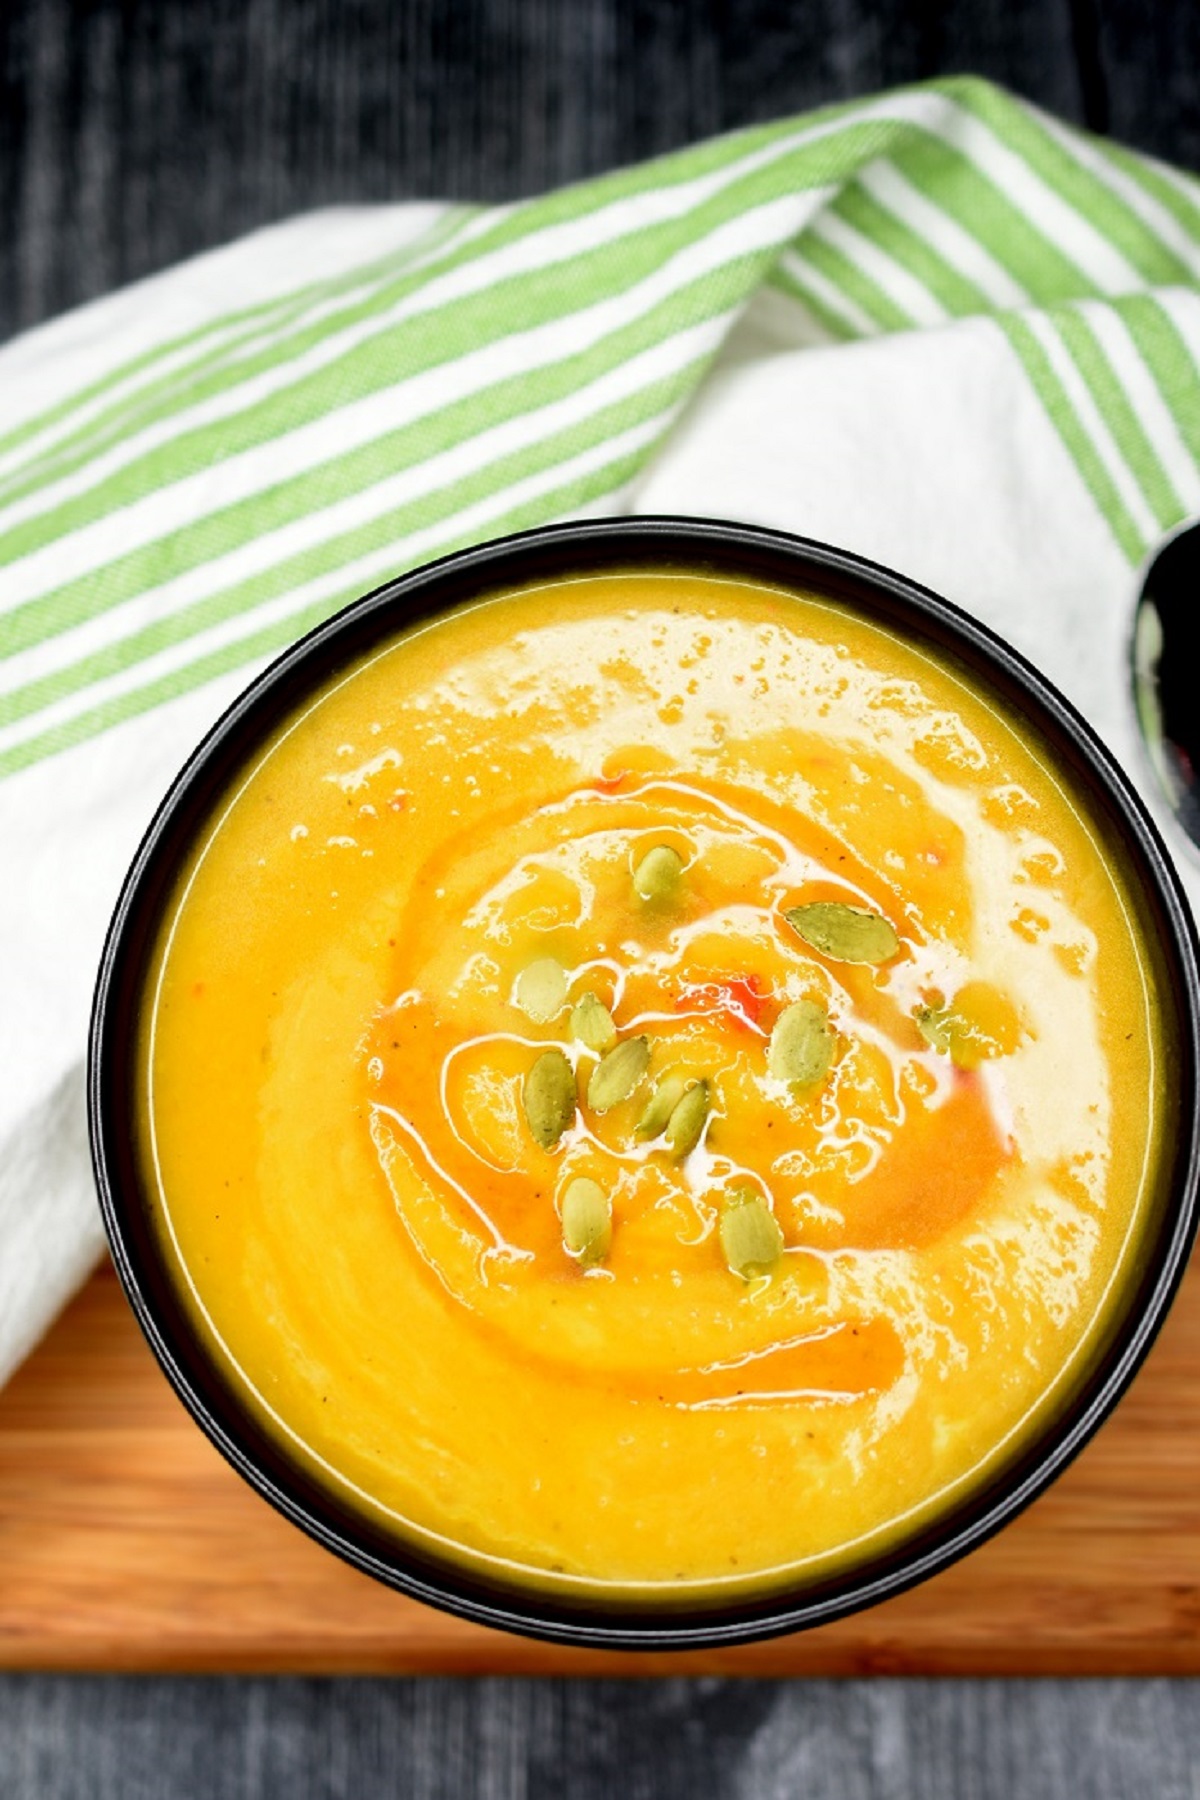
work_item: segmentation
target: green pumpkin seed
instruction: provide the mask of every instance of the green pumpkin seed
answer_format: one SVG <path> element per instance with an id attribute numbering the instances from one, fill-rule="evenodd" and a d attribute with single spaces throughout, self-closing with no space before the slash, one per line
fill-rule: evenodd
<path id="1" fill-rule="evenodd" d="M 609 1011 L 592 991 L 583 994 L 572 1011 L 570 1022 L 573 1037 L 591 1051 L 603 1056 L 617 1044 L 617 1031 Z"/>
<path id="2" fill-rule="evenodd" d="M 568 983 L 566 974 L 559 962 L 552 957 L 542 957 L 529 964 L 519 973 L 514 988 L 514 1003 L 533 1021 L 540 1024 L 548 1023 L 560 1013 L 567 996 Z"/>
<path id="3" fill-rule="evenodd" d="M 918 1030 L 929 1045 L 941 1054 L 948 1055 L 955 1067 L 965 1071 L 974 1071 L 987 1056 L 997 1053 L 994 1048 L 989 1049 L 988 1040 L 950 1008 L 934 1008 L 926 1006 L 919 1009 L 913 1018 Z"/>
<path id="4" fill-rule="evenodd" d="M 729 1269 L 746 1281 L 772 1270 L 783 1251 L 783 1234 L 776 1219 L 757 1192 L 749 1187 L 733 1189 L 726 1198 L 719 1226 L 720 1243 Z"/>
<path id="5" fill-rule="evenodd" d="M 688 1090 L 673 1109 L 665 1131 L 666 1146 L 674 1156 L 681 1158 L 689 1153 L 699 1141 L 709 1112 L 709 1090 L 707 1081 L 701 1080 Z"/>
<path id="6" fill-rule="evenodd" d="M 640 859 L 633 877 L 635 891 L 643 901 L 663 903 L 674 898 L 681 882 L 684 865 L 678 853 L 669 846 L 655 846 Z"/>
<path id="7" fill-rule="evenodd" d="M 553 1148 L 574 1117 L 577 1103 L 574 1071 L 564 1052 L 555 1046 L 539 1055 L 526 1076 L 523 1088 L 523 1103 L 528 1124 L 537 1143 L 545 1149 Z"/>
<path id="8" fill-rule="evenodd" d="M 951 1054 L 952 1048 L 951 1017 L 946 1010 L 923 1005 L 914 1016 L 914 1021 L 921 1036 L 932 1048 L 943 1054 Z"/>
<path id="9" fill-rule="evenodd" d="M 593 1180 L 581 1177 L 573 1180 L 564 1193 L 561 1205 L 562 1238 L 565 1250 L 582 1263 L 596 1263 L 606 1256 L 611 1244 L 612 1228 L 610 1203 L 603 1189 Z"/>
<path id="10" fill-rule="evenodd" d="M 589 1083 L 587 1096 L 589 1105 L 595 1112 L 604 1112 L 626 1099 L 632 1094 L 644 1075 L 649 1061 L 650 1048 L 648 1037 L 640 1036 L 623 1041 L 604 1056 L 593 1071 Z"/>
<path id="11" fill-rule="evenodd" d="M 787 910 L 784 916 L 801 938 L 816 950 L 834 960 L 852 963 L 881 964 L 895 956 L 899 948 L 899 937 L 890 922 L 877 913 L 834 902 L 814 902 Z"/>
<path id="12" fill-rule="evenodd" d="M 810 1086 L 822 1080 L 827 1073 L 832 1059 L 835 1037 L 824 1008 L 812 1001 L 800 1001 L 786 1007 L 779 1015 L 773 1028 L 768 1048 L 767 1065 L 769 1074 L 774 1078 L 798 1086 Z"/>
<path id="13" fill-rule="evenodd" d="M 659 1136 L 666 1128 L 675 1110 L 687 1090 L 687 1077 L 676 1068 L 666 1072 L 660 1077 L 646 1106 L 636 1125 L 637 1135 L 652 1138 Z"/>

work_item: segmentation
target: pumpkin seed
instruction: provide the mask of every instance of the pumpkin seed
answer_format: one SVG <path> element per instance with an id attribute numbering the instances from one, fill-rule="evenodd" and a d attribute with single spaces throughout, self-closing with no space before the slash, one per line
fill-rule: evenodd
<path id="1" fill-rule="evenodd" d="M 1010 1054 L 1017 1049 L 1021 1039 L 1020 1017 L 1008 997 L 989 983 L 975 980 L 966 983 L 948 1004 L 922 1005 L 914 1015 L 914 1022 L 925 1041 L 941 1053 L 948 1054 L 955 1066 L 966 1072 L 976 1070 L 983 1061 Z"/>
<path id="2" fill-rule="evenodd" d="M 635 1128 L 639 1136 L 651 1138 L 659 1136 L 666 1128 L 675 1110 L 687 1090 L 687 1077 L 676 1068 L 666 1072 L 660 1077 Z"/>
<path id="3" fill-rule="evenodd" d="M 610 1203 L 604 1191 L 596 1181 L 581 1176 L 573 1180 L 564 1193 L 561 1205 L 562 1238 L 566 1252 L 584 1264 L 603 1260 L 610 1248 L 612 1232 Z"/>
<path id="4" fill-rule="evenodd" d="M 719 1226 L 720 1242 L 729 1270 L 748 1282 L 756 1275 L 771 1272 L 783 1251 L 783 1234 L 776 1219 L 757 1192 L 750 1187 L 734 1188 L 726 1197 Z"/>
<path id="5" fill-rule="evenodd" d="M 775 1022 L 768 1047 L 767 1066 L 771 1076 L 790 1085 L 811 1086 L 823 1079 L 831 1063 L 835 1041 L 835 1035 L 824 1008 L 813 1001 L 799 1001 L 785 1008 Z"/>
<path id="6" fill-rule="evenodd" d="M 545 1149 L 552 1149 L 574 1117 L 576 1109 L 576 1087 L 574 1071 L 564 1052 L 556 1046 L 540 1053 L 526 1076 L 523 1088 L 523 1101 L 527 1122 L 537 1143 Z"/>
<path id="7" fill-rule="evenodd" d="M 675 1157 L 681 1158 L 689 1153 L 699 1141 L 709 1112 L 709 1091 L 707 1081 L 701 1080 L 689 1088 L 673 1109 L 664 1134 L 667 1147 Z"/>
<path id="8" fill-rule="evenodd" d="M 881 964 L 895 956 L 899 948 L 899 937 L 890 922 L 877 913 L 834 902 L 814 902 L 787 910 L 784 916 L 801 938 L 815 949 L 834 960 L 852 963 Z"/>
<path id="9" fill-rule="evenodd" d="M 626 1099 L 632 1094 L 644 1075 L 649 1061 L 650 1048 L 648 1037 L 640 1036 L 623 1041 L 604 1056 L 592 1072 L 587 1093 L 588 1104 L 594 1111 L 604 1112 Z"/>
<path id="10" fill-rule="evenodd" d="M 914 1021 L 921 1036 L 932 1048 L 943 1054 L 950 1054 L 952 1045 L 951 1022 L 950 1015 L 943 1009 L 923 1005 L 914 1016 Z"/>
<path id="11" fill-rule="evenodd" d="M 572 1011 L 570 1022 L 573 1037 L 588 1049 L 600 1055 L 605 1054 L 617 1044 L 617 1031 L 609 1011 L 592 991 L 583 994 Z"/>
<path id="12" fill-rule="evenodd" d="M 552 957 L 543 957 L 534 961 L 521 970 L 514 985 L 514 1002 L 533 1021 L 540 1024 L 547 1023 L 557 1016 L 566 1000 L 568 985 L 567 976 L 560 963 Z"/>
<path id="13" fill-rule="evenodd" d="M 674 898 L 681 880 L 684 866 L 681 858 L 672 847 L 661 845 L 653 848 L 641 858 L 634 873 L 633 881 L 636 893 L 645 902 L 665 902 Z"/>

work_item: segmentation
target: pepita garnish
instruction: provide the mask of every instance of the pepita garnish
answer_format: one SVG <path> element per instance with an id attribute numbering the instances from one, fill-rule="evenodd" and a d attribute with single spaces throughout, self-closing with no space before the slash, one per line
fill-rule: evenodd
<path id="1" fill-rule="evenodd" d="M 659 1079 L 636 1125 L 636 1131 L 639 1136 L 652 1138 L 660 1135 L 666 1128 L 675 1110 L 687 1090 L 687 1077 L 676 1068 L 665 1072 Z"/>
<path id="2" fill-rule="evenodd" d="M 921 1036 L 930 1047 L 943 1054 L 951 1054 L 952 1043 L 950 1015 L 943 1009 L 923 1005 L 914 1016 L 914 1021 Z"/>
<path id="3" fill-rule="evenodd" d="M 650 1049 L 648 1037 L 640 1036 L 625 1040 L 604 1056 L 592 1072 L 587 1091 L 588 1104 L 594 1111 L 604 1112 L 628 1098 L 634 1091 L 644 1075 L 649 1062 Z"/>
<path id="4" fill-rule="evenodd" d="M 553 1149 L 574 1117 L 577 1105 L 575 1074 L 569 1061 L 561 1049 L 553 1046 L 539 1055 L 526 1076 L 523 1087 L 523 1102 L 526 1118 L 535 1141 L 544 1149 Z"/>
<path id="5" fill-rule="evenodd" d="M 720 1241 L 727 1265 L 732 1272 L 747 1281 L 758 1275 L 769 1273 L 778 1261 L 783 1249 L 783 1234 L 775 1217 L 755 1190 L 749 1186 L 732 1189 L 725 1199 L 719 1226 Z"/>
<path id="6" fill-rule="evenodd" d="M 801 938 L 813 948 L 834 960 L 852 963 L 881 964 L 895 956 L 899 948 L 899 938 L 891 922 L 877 913 L 836 902 L 813 902 L 787 910 L 783 916 Z"/>
<path id="7" fill-rule="evenodd" d="M 672 847 L 661 845 L 653 848 L 642 857 L 635 870 L 633 880 L 635 891 L 642 900 L 648 903 L 670 901 L 676 895 L 682 878 L 684 866 L 680 855 Z"/>
<path id="8" fill-rule="evenodd" d="M 823 1079 L 831 1063 L 835 1042 L 835 1035 L 824 1008 L 816 1002 L 804 1000 L 789 1005 L 779 1015 L 772 1030 L 767 1057 L 768 1072 L 773 1078 L 798 1086 L 811 1086 Z"/>
<path id="9" fill-rule="evenodd" d="M 561 1215 L 563 1245 L 569 1255 L 586 1264 L 598 1262 L 606 1256 L 611 1244 L 612 1228 L 610 1203 L 604 1191 L 596 1181 L 580 1176 L 570 1182 L 562 1198 Z"/>
<path id="10" fill-rule="evenodd" d="M 618 1034 L 610 1012 L 593 992 L 587 990 L 572 1009 L 570 1021 L 572 1036 L 590 1050 L 599 1055 L 605 1054 L 617 1044 Z"/>
<path id="11" fill-rule="evenodd" d="M 919 1033 L 932 1048 L 949 1056 L 955 1067 L 965 1072 L 975 1071 L 985 1060 L 1011 1053 L 1018 1045 L 1020 1034 L 1019 1020 L 1009 1001 L 986 984 L 974 982 L 961 989 L 950 1005 L 937 1006 L 923 1005 L 913 1016 Z"/>
<path id="12" fill-rule="evenodd" d="M 664 1135 L 667 1147 L 675 1157 L 681 1158 L 689 1153 L 699 1141 L 709 1112 L 709 1090 L 707 1081 L 701 1080 L 688 1089 L 672 1110 Z"/>
<path id="13" fill-rule="evenodd" d="M 514 1001 L 521 1011 L 535 1023 L 548 1023 L 559 1014 L 567 998 L 568 982 L 563 966 L 554 958 L 548 956 L 534 960 L 519 972 L 514 987 Z"/>

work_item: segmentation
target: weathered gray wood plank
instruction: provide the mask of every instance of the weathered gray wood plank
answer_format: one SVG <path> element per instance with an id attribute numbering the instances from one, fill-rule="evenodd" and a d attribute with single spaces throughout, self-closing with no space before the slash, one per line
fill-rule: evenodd
<path id="1" fill-rule="evenodd" d="M 719 131 L 935 74 L 972 70 L 1005 83 L 1058 113 L 1194 167 L 1200 164 L 1200 4 L 1187 0 L 769 0 L 452 0 L 6 0 L 0 21 L 0 335 L 262 223 L 317 204 L 421 195 L 508 199 L 669 149 Z"/>
<path id="2" fill-rule="evenodd" d="M 10 1677 L 0 1681 L 0 1791 L 6 1800 L 276 1800 L 342 1800 L 346 1797 L 402 1795 L 410 1800 L 679 1800 L 1015 1800 L 1197 1800 L 1200 1762 L 1200 1685 L 1173 1681 L 1033 1682 L 895 1681 L 783 1684 L 712 1681 L 623 1682 L 198 1680 Z"/>

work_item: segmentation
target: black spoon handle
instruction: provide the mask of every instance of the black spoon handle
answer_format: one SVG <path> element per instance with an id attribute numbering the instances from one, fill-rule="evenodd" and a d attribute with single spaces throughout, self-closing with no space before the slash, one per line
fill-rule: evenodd
<path id="1" fill-rule="evenodd" d="M 1166 544 L 1151 564 L 1143 585 L 1135 623 L 1134 662 L 1134 694 L 1139 723 L 1155 770 L 1172 811 L 1193 842 L 1200 846 L 1200 525 L 1193 525 Z"/>

